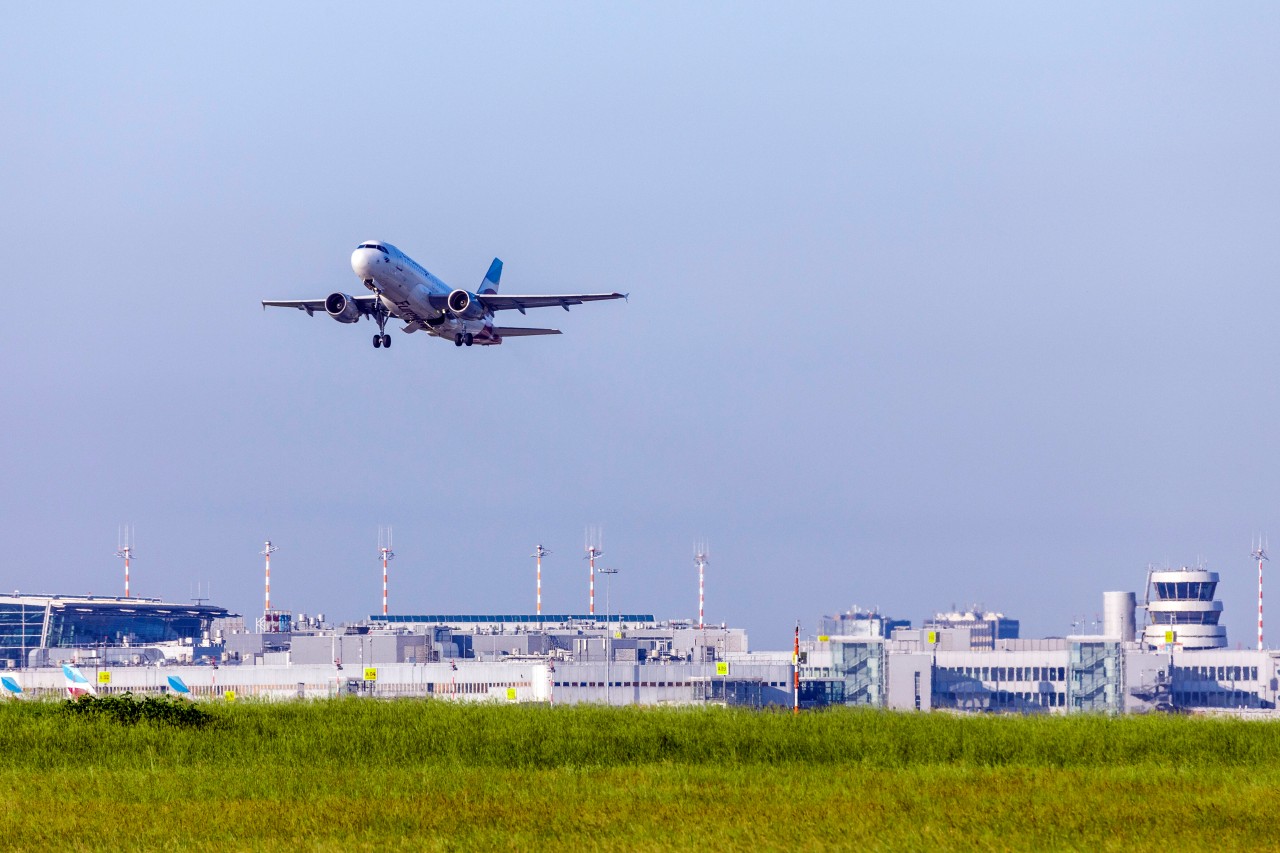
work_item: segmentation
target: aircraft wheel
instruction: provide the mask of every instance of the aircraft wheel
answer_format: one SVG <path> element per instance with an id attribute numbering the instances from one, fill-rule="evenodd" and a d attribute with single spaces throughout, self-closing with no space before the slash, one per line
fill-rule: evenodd
<path id="1" fill-rule="evenodd" d="M 463 346 L 463 336 L 460 334 L 456 334 L 454 340 L 455 346 L 459 347 Z"/>
<path id="2" fill-rule="evenodd" d="M 389 334 L 384 334 L 381 336 L 382 340 L 382 346 L 385 348 L 390 348 L 391 344 L 391 338 Z"/>
<path id="3" fill-rule="evenodd" d="M 464 341 L 465 345 L 469 347 L 473 345 L 473 335 L 470 333 L 466 333 L 464 336 Z"/>
<path id="4" fill-rule="evenodd" d="M 372 340 L 374 348 L 378 348 L 382 346 L 382 335 L 375 334 Z"/>

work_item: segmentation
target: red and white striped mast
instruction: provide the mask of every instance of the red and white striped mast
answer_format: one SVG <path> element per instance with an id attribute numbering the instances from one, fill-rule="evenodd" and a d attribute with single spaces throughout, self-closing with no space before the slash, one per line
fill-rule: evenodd
<path id="1" fill-rule="evenodd" d="M 261 553 L 265 558 L 265 580 L 264 603 L 264 620 L 271 611 L 270 600 L 270 555 L 279 549 L 275 546 L 273 546 L 270 540 L 266 540 L 264 549 Z"/>
<path id="2" fill-rule="evenodd" d="M 124 597 L 128 599 L 131 595 L 130 590 L 130 563 L 134 555 L 133 538 L 133 529 L 131 525 L 122 525 L 118 530 L 118 548 L 115 556 L 122 558 L 124 562 Z"/>
<path id="3" fill-rule="evenodd" d="M 1265 547 L 1261 539 L 1251 556 L 1257 561 L 1258 567 L 1258 643 L 1257 647 L 1259 651 L 1264 650 L 1263 617 L 1263 563 L 1269 559 L 1266 553 Z"/>
<path id="4" fill-rule="evenodd" d="M 586 558 L 589 562 L 589 614 L 594 618 L 595 610 L 595 559 L 603 555 L 601 536 L 599 528 L 588 528 L 586 549 L 587 553 Z"/>
<path id="5" fill-rule="evenodd" d="M 794 675 L 793 690 L 793 714 L 799 714 L 800 676 L 799 664 L 800 644 L 799 638 L 800 626 L 798 621 L 795 630 L 795 634 L 793 656 L 793 671 Z"/>
<path id="6" fill-rule="evenodd" d="M 536 613 L 541 616 L 542 610 L 541 581 L 541 558 L 553 553 L 539 543 L 536 548 L 534 556 L 536 559 Z"/>
<path id="7" fill-rule="evenodd" d="M 383 573 L 382 578 L 382 614 L 385 618 L 388 614 L 388 563 L 395 555 L 392 549 L 392 526 L 379 526 L 379 552 L 381 556 Z"/>
<path id="8" fill-rule="evenodd" d="M 709 561 L 709 548 L 705 543 L 695 544 L 695 563 L 698 569 L 698 627 L 702 629 L 705 625 L 704 612 L 704 589 L 705 569 Z"/>

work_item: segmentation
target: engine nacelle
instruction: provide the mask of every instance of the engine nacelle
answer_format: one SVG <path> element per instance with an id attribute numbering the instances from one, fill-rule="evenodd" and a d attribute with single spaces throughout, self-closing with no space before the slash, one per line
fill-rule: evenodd
<path id="1" fill-rule="evenodd" d="M 335 320 L 342 323 L 356 323 L 360 318 L 360 310 L 354 299 L 349 295 L 340 292 L 336 292 L 329 295 L 325 301 L 326 312 Z"/>
<path id="2" fill-rule="evenodd" d="M 456 289 L 449 294 L 447 303 L 449 312 L 460 319 L 467 320 L 476 320 L 481 319 L 487 314 L 475 295 L 462 289 Z"/>

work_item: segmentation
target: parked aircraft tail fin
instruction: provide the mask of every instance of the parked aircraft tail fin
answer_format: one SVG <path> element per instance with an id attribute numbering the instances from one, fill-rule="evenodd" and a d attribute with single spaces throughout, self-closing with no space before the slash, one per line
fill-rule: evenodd
<path id="1" fill-rule="evenodd" d="M 494 294 L 498 292 L 503 265 L 501 260 L 495 257 L 492 262 L 486 275 L 478 291 L 479 295 Z"/>
<path id="2" fill-rule="evenodd" d="M 63 664 L 62 668 L 64 673 L 66 689 L 70 698 L 75 699 L 83 695 L 96 695 L 96 690 L 78 668 L 69 664 Z"/>

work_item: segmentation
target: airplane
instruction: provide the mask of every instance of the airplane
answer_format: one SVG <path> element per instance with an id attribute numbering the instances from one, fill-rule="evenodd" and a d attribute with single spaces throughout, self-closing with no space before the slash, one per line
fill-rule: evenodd
<path id="1" fill-rule="evenodd" d="M 455 346 L 500 345 L 505 338 L 561 334 L 557 329 L 495 326 L 494 314 L 498 311 L 514 309 L 525 315 L 526 308 L 561 307 L 567 312 L 571 306 L 593 301 L 626 299 L 629 295 L 618 293 L 557 295 L 498 295 L 503 262 L 495 257 L 476 292 L 451 288 L 399 249 L 384 241 L 373 240 L 360 243 L 351 256 L 352 270 L 371 294 L 354 296 L 337 291 L 322 299 L 286 300 L 262 300 L 262 307 L 290 307 L 305 311 L 310 316 L 320 310 L 344 325 L 354 323 L 367 316 L 373 318 L 380 331 L 372 337 L 374 348 L 390 348 L 392 339 L 384 330 L 392 316 L 405 322 L 404 333 L 425 331 L 432 336 L 454 341 Z"/>

